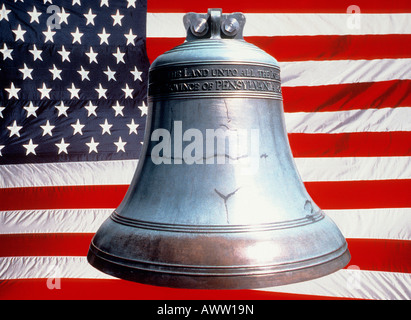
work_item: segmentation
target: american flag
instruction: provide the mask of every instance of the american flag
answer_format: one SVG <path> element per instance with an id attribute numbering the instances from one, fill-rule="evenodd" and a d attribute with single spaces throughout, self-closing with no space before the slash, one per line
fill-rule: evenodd
<path id="1" fill-rule="evenodd" d="M 0 82 L 0 299 L 272 299 L 342 299 L 411 299 L 411 2 L 404 0 L 394 2 L 363 0 L 355 1 L 355 7 L 346 1 L 209 1 L 205 2 L 156 0 L 98 1 L 17 0 L 0 2 Z M 159 55 L 184 41 L 185 35 L 182 18 L 187 11 L 206 13 L 208 8 L 223 8 L 223 13 L 242 12 L 246 15 L 245 39 L 273 55 L 280 62 L 287 131 L 298 169 L 312 198 L 337 224 L 347 240 L 352 259 L 347 267 L 326 277 L 291 285 L 255 290 L 211 291 L 162 288 L 115 279 L 92 268 L 85 260 L 91 238 L 101 224 L 121 201 L 132 178 L 141 148 L 147 111 L 146 95 L 148 65 Z"/>

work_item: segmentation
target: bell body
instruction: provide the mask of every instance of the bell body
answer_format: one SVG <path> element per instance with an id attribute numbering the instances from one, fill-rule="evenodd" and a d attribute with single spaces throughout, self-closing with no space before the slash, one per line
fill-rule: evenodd
<path id="1" fill-rule="evenodd" d="M 104 223 L 93 238 L 88 256 L 89 262 L 100 270 L 117 277 L 148 284 L 173 287 L 213 289 L 233 289 L 266 287 L 302 281 L 326 275 L 345 266 L 350 258 L 345 239 L 334 223 L 321 210 L 309 196 L 296 169 L 286 134 L 281 92 L 279 65 L 275 59 L 256 47 L 240 39 L 244 22 L 242 14 L 222 16 L 220 10 L 210 10 L 208 15 L 188 14 L 185 19 L 188 35 L 185 43 L 159 57 L 150 67 L 148 100 L 149 108 L 144 147 L 134 178 L 122 203 Z M 224 34 L 222 27 L 231 18 L 238 22 L 236 35 Z M 207 31 L 197 32 L 203 18 L 207 22 Z"/>

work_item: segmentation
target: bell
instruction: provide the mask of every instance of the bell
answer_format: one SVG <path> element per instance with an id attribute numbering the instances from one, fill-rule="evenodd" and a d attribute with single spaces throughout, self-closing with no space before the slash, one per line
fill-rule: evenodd
<path id="1" fill-rule="evenodd" d="M 238 289 L 267 287 L 298 282 L 324 276 L 344 267 L 350 259 L 346 241 L 337 227 L 310 198 L 298 173 L 292 155 L 285 128 L 281 89 L 279 64 L 273 57 L 243 39 L 244 15 L 240 13 L 222 14 L 221 9 L 209 9 L 207 14 L 188 13 L 183 17 L 188 36 L 185 42 L 160 56 L 152 63 L 149 73 L 148 103 L 149 107 L 143 151 L 131 184 L 121 204 L 101 226 L 92 240 L 88 255 L 89 264 L 102 271 L 116 277 L 147 284 L 171 287 L 211 289 Z"/>

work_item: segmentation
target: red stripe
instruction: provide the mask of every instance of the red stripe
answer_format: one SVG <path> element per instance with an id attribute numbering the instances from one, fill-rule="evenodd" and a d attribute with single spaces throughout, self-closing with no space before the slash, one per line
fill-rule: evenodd
<path id="1" fill-rule="evenodd" d="M 245 40 L 254 44 L 274 57 L 279 61 L 333 60 L 382 59 L 386 59 L 407 58 L 411 57 L 411 35 L 405 34 L 394 34 L 392 35 L 348 35 L 340 36 L 336 35 L 318 36 L 289 36 L 267 37 L 245 37 Z M 184 38 L 147 38 L 147 52 L 150 62 L 153 62 L 155 58 L 167 51 L 183 43 Z"/>
<path id="2" fill-rule="evenodd" d="M 394 208 L 411 207 L 411 201 L 410 193 L 411 187 L 411 180 L 381 180 L 359 181 L 320 182 L 306 182 L 305 185 L 308 192 L 316 203 L 323 209 L 359 209 L 382 208 Z"/>
<path id="3" fill-rule="evenodd" d="M 0 235 L 0 257 L 23 256 L 86 256 L 93 234 L 88 234 L 59 233 L 55 234 L 22 234 Z M 355 265 L 363 270 L 367 270 L 411 273 L 411 241 L 376 239 L 347 239 L 350 252 L 352 257 L 349 265 Z"/>
<path id="4" fill-rule="evenodd" d="M 41 209 L 66 209 L 89 208 L 114 208 L 118 206 L 123 198 L 128 188 L 128 185 L 98 185 L 96 186 L 68 186 L 46 187 L 35 187 L 0 189 L 0 210 L 18 210 Z"/>
<path id="5" fill-rule="evenodd" d="M 329 60 L 388 59 L 407 58 L 411 57 L 411 35 L 405 34 L 392 34 L 388 35 L 347 35 L 341 36 L 337 35 L 329 36 L 296 36 L 262 37 L 245 37 L 246 41 L 254 44 L 273 56 L 279 61 Z"/>
<path id="6" fill-rule="evenodd" d="M 128 281 L 120 280 L 82 279 L 67 279 L 63 278 L 60 282 L 60 289 L 48 289 L 46 279 L 34 279 L 6 280 L 0 281 L 0 300 L 23 300 L 27 299 L 32 300 L 82 300 L 86 299 L 99 300 L 206 300 L 272 300 L 276 299 L 287 300 L 315 300 L 320 299 L 337 300 L 346 298 L 294 294 L 270 292 L 257 290 L 194 290 L 178 289 L 145 285 Z"/>
<path id="7" fill-rule="evenodd" d="M 206 2 L 198 1 L 185 1 L 153 0 L 148 2 L 147 12 L 188 12 L 192 11 L 200 13 L 207 12 L 208 8 L 222 8 L 225 13 L 235 12 L 262 13 L 268 12 L 287 13 L 347 13 L 347 8 L 352 2 L 342 0 L 331 1 L 323 0 L 315 0 L 307 1 L 303 0 L 287 1 L 274 1 L 270 0 L 260 1 L 255 1 L 251 3 L 247 0 L 210 0 Z M 359 7 L 362 13 L 400 13 L 411 12 L 411 5 L 409 0 L 384 1 L 362 0 L 357 0 L 353 3 Z"/>
<path id="8" fill-rule="evenodd" d="M 411 80 L 394 80 L 390 81 L 363 83 L 354 83 L 333 85 L 306 87 L 282 87 L 285 112 L 308 112 L 331 111 L 336 111 L 360 109 L 381 108 L 388 107 L 392 108 L 411 105 Z"/>
<path id="9" fill-rule="evenodd" d="M 323 209 L 355 209 L 378 208 L 392 208 L 411 207 L 411 199 L 410 195 L 411 183 L 410 179 L 402 180 L 386 180 L 323 182 L 306 182 L 305 186 L 315 202 Z M 90 208 L 114 208 L 119 205 L 124 196 L 128 186 L 100 185 L 102 186 L 72 186 L 50 187 L 14 188 L 0 189 L 0 210 L 20 210 Z"/>
<path id="10" fill-rule="evenodd" d="M 375 156 L 411 156 L 411 132 L 361 132 L 358 133 L 322 134 L 306 134 L 296 133 L 288 134 L 290 144 L 294 157 L 360 157 Z"/>
<path id="11" fill-rule="evenodd" d="M 86 256 L 94 233 L 33 233 L 29 234 L 4 234 L 0 235 L 0 241 L 1 245 L 0 250 L 0 257 L 23 256 Z"/>
<path id="12" fill-rule="evenodd" d="M 411 271 L 411 241 L 374 239 L 347 239 L 348 245 L 351 255 L 351 259 L 348 267 L 354 265 L 358 266 L 362 270 L 369 270 L 410 273 Z"/>

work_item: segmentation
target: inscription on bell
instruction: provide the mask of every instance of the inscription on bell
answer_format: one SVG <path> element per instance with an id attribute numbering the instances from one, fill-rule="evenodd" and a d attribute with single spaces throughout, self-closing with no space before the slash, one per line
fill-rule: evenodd
<path id="1" fill-rule="evenodd" d="M 201 92 L 206 94 L 231 91 L 232 92 L 239 91 L 237 92 L 271 93 L 277 95 L 281 95 L 280 73 L 278 69 L 271 67 L 239 64 L 231 65 L 207 65 L 185 66 L 163 69 L 152 70 L 149 77 L 156 86 L 149 86 L 149 94 L 153 96 L 158 95 L 194 92 Z"/>

